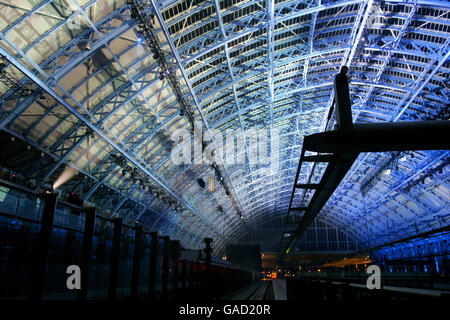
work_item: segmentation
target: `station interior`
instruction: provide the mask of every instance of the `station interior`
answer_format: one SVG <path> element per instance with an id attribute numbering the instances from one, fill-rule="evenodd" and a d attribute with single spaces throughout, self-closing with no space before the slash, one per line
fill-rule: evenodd
<path id="1" fill-rule="evenodd" d="M 450 296 L 450 272 L 449 251 L 450 229 L 449 157 L 450 143 L 450 2 L 437 0 L 0 0 L 0 300 L 122 300 L 211 301 L 215 300 L 370 301 L 448 300 Z"/>

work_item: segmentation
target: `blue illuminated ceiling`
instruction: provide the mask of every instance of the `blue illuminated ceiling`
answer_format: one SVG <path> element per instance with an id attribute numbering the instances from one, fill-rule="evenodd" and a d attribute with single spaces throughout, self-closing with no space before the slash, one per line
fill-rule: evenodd
<path id="1" fill-rule="evenodd" d="M 409 261 L 407 260 L 430 262 L 433 264 L 432 268 L 436 267 L 437 273 L 440 273 L 438 260 L 445 260 L 449 253 L 449 244 L 450 234 L 447 227 L 447 230 L 441 230 L 433 234 L 429 234 L 404 241 L 389 244 L 367 251 L 372 260 L 389 265 L 390 262 Z"/>
<path id="2" fill-rule="evenodd" d="M 138 37 L 136 23 L 124 1 L 107 0 L 89 1 L 0 1 L 0 53 L 8 58 L 7 71 L 32 93 L 24 96 L 0 83 L 0 128 L 41 150 L 45 156 L 23 173 L 30 178 L 53 183 L 68 164 L 80 172 L 60 189 L 74 191 L 103 209 L 132 221 L 139 219 L 150 228 L 178 239 L 187 247 L 200 247 L 202 237 L 211 236 L 218 254 L 226 243 L 239 241 L 242 235 L 266 222 L 286 215 L 304 135 L 333 129 L 333 120 L 326 129 L 326 120 L 333 100 L 332 79 L 343 65 L 348 65 L 354 122 L 372 122 L 439 119 L 448 119 L 450 55 L 450 7 L 447 1 L 264 1 L 165 1 L 141 0 L 158 41 L 179 81 L 182 94 L 207 133 L 216 129 L 224 133 L 229 129 L 256 129 L 278 130 L 280 136 L 278 172 L 269 175 L 262 165 L 224 163 L 221 173 L 230 191 L 228 196 L 208 164 L 177 165 L 171 161 L 172 133 L 181 128 L 190 129 L 188 118 L 180 114 L 178 102 L 167 81 L 160 76 L 159 64 L 143 40 Z M 422 152 L 361 154 L 319 216 L 322 221 L 346 233 L 358 242 L 359 249 L 449 225 L 448 150 Z M 208 182 L 210 176 L 215 177 L 215 191 L 211 193 L 196 182 L 199 177 Z M 123 172 L 123 163 L 137 171 L 139 176 L 149 181 L 142 187 L 130 172 Z M 299 180 L 306 180 L 311 173 L 305 170 Z M 312 182 L 320 178 L 320 171 L 312 176 Z M 245 219 L 238 218 L 240 209 Z"/>

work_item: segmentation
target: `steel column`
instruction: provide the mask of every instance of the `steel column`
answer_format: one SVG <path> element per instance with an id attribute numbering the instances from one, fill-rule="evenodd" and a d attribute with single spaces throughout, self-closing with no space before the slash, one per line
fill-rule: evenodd
<path id="1" fill-rule="evenodd" d="M 114 300 L 116 297 L 118 277 L 119 262 L 120 254 L 120 250 L 122 227 L 122 218 L 117 218 L 113 220 L 114 225 L 113 238 L 110 265 L 109 281 L 108 288 L 108 296 L 107 296 L 109 300 Z"/>
<path id="2" fill-rule="evenodd" d="M 204 239 L 205 245 L 205 276 L 204 274 L 205 280 L 204 287 L 208 290 L 210 285 L 211 275 L 211 255 L 212 251 L 211 244 L 213 242 L 213 238 L 206 238 Z"/>
<path id="3" fill-rule="evenodd" d="M 174 298 L 176 298 L 178 293 L 180 277 L 179 274 L 179 267 L 180 247 L 180 243 L 178 240 L 174 240 L 172 241 L 171 242 L 171 253 L 173 264 L 173 270 L 172 268 L 173 274 L 172 280 L 173 286 L 173 294 Z"/>
<path id="4" fill-rule="evenodd" d="M 168 236 L 164 236 L 166 237 L 163 237 L 164 244 L 163 251 L 162 270 L 161 289 L 161 300 L 166 300 L 168 297 L 168 290 L 169 270 L 170 248 L 170 237 Z"/>
<path id="5" fill-rule="evenodd" d="M 41 300 L 43 294 L 48 254 L 53 223 L 57 202 L 57 194 L 46 194 L 43 196 L 44 202 L 44 206 L 42 215 L 40 235 L 39 236 L 39 241 L 34 257 L 34 262 L 32 278 L 31 300 Z"/>
<path id="6" fill-rule="evenodd" d="M 91 254 L 93 239 L 95 223 L 96 213 L 96 208 L 91 208 L 85 209 L 85 216 L 86 214 L 84 229 L 81 258 L 81 263 L 80 267 L 81 271 L 81 288 L 77 295 L 77 299 L 81 300 L 85 300 L 87 294 L 89 279 L 89 270 L 91 258 Z"/>
<path id="7" fill-rule="evenodd" d="M 141 262 L 144 250 L 144 235 L 143 230 L 141 225 L 137 225 L 135 232 L 135 238 L 133 258 L 132 274 L 131 283 L 131 297 L 134 298 L 138 297 L 139 293 L 139 286 L 140 272 Z"/>
<path id="8" fill-rule="evenodd" d="M 158 232 L 151 232 L 151 243 L 150 254 L 149 271 L 148 294 L 149 298 L 151 299 L 155 299 L 156 276 L 156 267 L 158 258 L 159 246 L 159 241 Z"/>

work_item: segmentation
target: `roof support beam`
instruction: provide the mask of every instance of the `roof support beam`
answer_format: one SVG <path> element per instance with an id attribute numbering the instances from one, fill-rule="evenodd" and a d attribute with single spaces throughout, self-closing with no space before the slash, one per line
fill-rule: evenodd
<path id="1" fill-rule="evenodd" d="M 450 142 L 447 138 L 447 135 L 450 130 L 450 121 L 438 120 L 434 121 L 413 121 L 394 123 L 383 123 L 355 124 L 353 131 L 345 132 L 330 131 L 311 135 L 305 138 L 304 145 L 309 151 L 329 153 L 348 151 L 352 150 L 356 152 L 380 152 L 397 151 L 420 150 L 441 150 L 450 149 Z"/>
<path id="2" fill-rule="evenodd" d="M 393 119 L 394 122 L 399 120 L 403 114 L 409 107 L 437 72 L 442 66 L 450 57 L 450 49 L 449 51 L 450 43 L 450 39 L 447 39 L 445 44 L 442 47 L 442 53 L 448 50 L 446 54 L 442 56 L 435 67 L 426 79 L 422 83 L 417 89 L 414 89 L 413 94 L 406 104 L 402 108 L 400 111 Z M 419 83 L 419 80 L 422 79 L 425 72 L 423 72 L 416 83 Z M 433 66 L 437 61 L 432 61 Z M 400 108 L 400 103 L 399 106 Z"/>
<path id="3" fill-rule="evenodd" d="M 411 90 L 408 90 L 409 94 L 405 94 L 402 99 L 397 105 L 392 115 L 392 121 L 397 122 L 400 118 L 402 114 L 406 111 L 429 82 L 446 61 L 450 58 L 450 53 L 449 49 L 450 45 L 450 41 L 448 38 L 446 42 L 442 47 L 439 53 L 440 59 L 436 61 L 434 57 L 432 60 L 416 80 Z M 366 154 L 358 159 L 357 164 L 353 168 L 349 175 L 347 175 L 346 180 L 342 183 L 346 183 L 364 162 L 368 158 L 369 154 Z M 436 67 L 432 70 L 430 74 L 425 81 L 421 82 L 423 78 L 436 63 L 437 63 Z M 410 94 L 412 95 L 410 99 L 406 102 Z M 444 53 L 447 51 L 446 55 Z M 401 110 L 398 112 L 396 111 Z"/>
<path id="4" fill-rule="evenodd" d="M 122 65 L 110 47 L 108 43 L 105 43 L 106 47 L 110 52 L 112 56 L 115 61 L 121 68 L 123 72 L 127 77 L 131 83 L 133 88 L 134 87 L 137 91 L 139 95 L 140 94 L 143 99 L 148 105 L 150 109 L 151 110 L 152 110 L 156 118 L 158 118 L 158 116 L 154 110 L 152 105 L 150 105 L 148 101 L 142 94 L 134 80 L 130 76 L 127 71 Z M 85 12 L 79 4 L 75 1 L 75 5 L 77 6 L 79 10 L 86 19 L 95 33 L 96 33 L 101 37 L 99 31 L 94 24 L 89 18 Z M 66 157 L 75 149 L 73 148 L 64 156 Z M 209 223 L 211 227 L 212 226 L 214 231 L 219 232 L 217 231 L 219 230 Z M 202 217 L 205 221 L 209 221 L 209 220 L 202 216 Z M 124 147 L 128 147 L 126 146 L 124 145 Z M 188 208 L 192 209 L 192 207 Z M 50 174 L 49 172 L 48 177 Z"/>
<path id="5" fill-rule="evenodd" d="M 274 14 L 275 0 L 267 0 L 267 16 L 268 20 L 267 31 L 267 42 L 268 64 L 269 64 L 267 72 L 268 92 L 268 102 L 269 116 L 270 136 L 272 139 L 273 116 L 274 94 L 274 35 L 275 19 Z"/>
<path id="6" fill-rule="evenodd" d="M 315 12 L 312 14 L 311 21 L 308 39 L 308 51 L 310 55 L 313 53 L 314 43 L 314 37 L 316 21 L 318 13 L 319 12 Z M 310 61 L 310 60 L 309 56 L 304 62 L 303 71 L 303 84 L 306 88 L 307 84 L 307 79 Z M 317 5 L 321 6 L 321 0 L 317 0 Z"/>
<path id="7" fill-rule="evenodd" d="M 163 213 L 152 210 L 150 206 L 151 203 L 146 204 L 140 203 L 135 199 L 129 197 L 128 199 L 136 203 L 140 206 L 144 207 L 143 211 L 149 211 L 156 215 L 160 218 L 167 217 Z M 30 141 L 26 142 L 28 143 L 45 154 L 49 157 L 56 161 L 58 158 L 47 150 L 41 146 Z M 17 138 L 25 141 L 25 137 L 24 137 L 17 133 L 8 129 L 0 129 L 6 132 Z M 185 233 L 195 237 L 195 234 L 190 230 L 189 230 L 187 226 L 179 224 L 175 221 L 176 225 L 177 223 L 180 228 L 182 228 Z M 110 188 L 114 191 L 119 195 L 124 196 L 128 195 L 123 191 L 114 187 L 104 185 L 109 188 Z M 96 178 L 89 173 L 81 170 L 79 171 L 86 176 L 94 181 L 97 181 Z M 70 162 L 66 164 L 70 167 Z M 198 218 L 197 214 L 192 216 L 194 216 Z M 74 168 L 78 170 L 80 169 Z"/>
<path id="8" fill-rule="evenodd" d="M 238 111 L 239 124 L 241 129 L 241 136 L 244 140 L 245 153 L 247 158 L 249 162 L 248 168 L 250 173 L 253 173 L 250 163 L 250 159 L 248 149 L 248 145 L 243 135 L 244 129 L 244 123 L 242 117 L 242 111 L 241 106 L 238 99 L 234 74 L 232 69 L 230 56 L 228 48 L 228 44 L 225 42 L 223 46 L 226 58 L 227 65 L 230 76 L 232 83 L 232 87 L 235 104 Z M 219 0 L 214 0 L 217 17 L 219 24 L 222 36 L 225 41 L 226 38 L 226 33 L 223 24 L 223 20 L 222 15 L 220 11 L 220 5 Z"/>
<path id="9" fill-rule="evenodd" d="M 214 145 L 216 150 L 220 150 L 214 139 L 214 135 L 212 135 L 210 129 L 199 102 L 191 83 L 183 66 L 183 64 L 176 48 L 173 42 L 169 31 L 166 25 L 163 17 L 158 5 L 155 0 L 149 0 L 153 8 L 162 30 L 165 36 L 170 48 L 173 53 L 174 57 L 179 69 L 180 70 L 188 88 L 189 92 L 193 99 L 196 108 L 206 129 Z M 236 200 L 238 208 L 235 208 L 239 211 L 242 206 L 239 198 L 236 192 L 234 184 L 229 175 L 225 166 L 222 166 L 226 176 L 227 176 L 233 190 L 234 196 Z"/>
<path id="10" fill-rule="evenodd" d="M 352 125 L 351 119 L 350 105 L 347 78 L 345 74 L 347 68 L 343 68 L 340 74 L 336 76 L 335 81 L 338 130 L 314 134 L 305 137 L 295 181 L 297 181 L 303 164 L 306 151 L 312 152 L 329 153 L 333 154 L 332 158 L 323 174 L 319 184 L 313 186 L 317 189 L 308 204 L 307 209 L 292 238 L 287 239 L 281 237 L 278 263 L 290 251 L 308 227 L 314 220 L 352 166 L 360 152 L 378 152 L 416 150 L 435 150 L 450 149 L 450 142 L 444 138 L 450 130 L 450 121 L 434 121 L 391 123 L 362 124 Z M 289 207 L 291 209 L 296 187 L 302 187 L 309 189 L 313 189 L 312 185 L 307 184 L 303 185 L 295 184 L 292 193 Z"/>
<path id="11" fill-rule="evenodd" d="M 112 139 L 77 110 L 73 107 L 63 98 L 56 93 L 56 91 L 49 86 L 38 76 L 32 72 L 19 60 L 13 56 L 0 45 L 0 53 L 13 65 L 22 72 L 25 76 L 29 77 L 32 81 L 51 96 L 70 112 L 100 137 L 115 149 L 140 170 L 143 172 L 159 185 L 178 201 L 184 205 L 197 215 L 216 232 L 220 235 L 220 231 L 216 229 L 214 224 L 206 219 L 185 201 L 177 195 L 162 181 L 152 173 L 138 161 L 120 146 Z M 28 57 L 22 55 L 21 58 L 29 61 Z"/>
<path id="12" fill-rule="evenodd" d="M 283 16 L 278 17 L 274 19 L 274 26 L 282 22 L 300 17 L 330 9 L 335 8 L 347 6 L 353 4 L 364 2 L 366 0 L 352 0 L 339 2 L 333 4 L 316 6 L 302 10 L 299 10 L 294 13 Z M 183 62 L 186 64 L 188 64 L 193 61 L 198 60 L 202 61 L 201 57 L 206 54 L 217 49 L 224 44 L 220 43 L 209 47 L 190 57 Z M 231 37 L 227 38 L 226 43 L 230 43 L 234 42 L 239 39 L 246 37 L 255 32 L 259 31 L 262 26 L 260 25 L 250 28 Z M 279 9 L 280 4 L 279 4 L 276 9 Z"/>
<path id="13" fill-rule="evenodd" d="M 372 10 L 373 0 L 366 0 L 360 4 L 360 8 L 357 19 L 356 23 L 354 25 L 350 38 L 350 42 L 351 48 L 347 49 L 343 59 L 342 60 L 341 68 L 345 66 L 349 67 L 358 46 L 368 18 Z M 335 98 L 335 94 L 334 89 L 331 93 L 330 98 L 327 109 L 331 109 Z M 324 123 L 322 131 L 327 129 L 328 122 L 327 117 L 324 119 Z"/>
<path id="14" fill-rule="evenodd" d="M 106 33 L 94 42 L 90 50 L 82 51 L 73 56 L 71 56 L 69 60 L 70 62 L 59 67 L 59 69 L 54 73 L 52 69 L 52 79 L 56 81 L 60 80 L 72 70 L 76 66 L 80 64 L 92 55 L 98 49 L 102 47 L 110 41 L 118 37 L 135 26 L 135 22 L 131 21 L 124 21 L 126 22 L 107 33 Z M 39 89 L 31 96 L 23 101 L 11 111 L 6 118 L 0 122 L 0 128 L 5 127 L 24 111 L 33 103 L 37 101 L 41 93 Z M 83 32 L 76 38 L 70 41 L 62 47 L 53 55 L 40 64 L 40 67 L 44 70 L 55 61 L 58 61 L 57 57 L 73 51 L 71 48 L 76 47 L 78 42 L 91 32 L 87 30 L 88 31 Z M 102 19 L 96 24 L 97 28 L 101 28 L 104 24 L 108 24 L 110 20 L 118 14 L 114 13 Z M 13 47 L 13 44 L 7 37 L 3 30 L 0 34 L 0 39 L 1 39 Z"/>
<path id="15" fill-rule="evenodd" d="M 404 22 L 401 29 L 397 34 L 392 44 L 389 48 L 387 56 L 385 57 L 381 66 L 377 68 L 377 72 L 375 77 L 373 81 L 375 85 L 376 84 L 380 83 L 381 77 L 389 63 L 392 55 L 395 49 L 397 49 L 403 36 L 405 33 L 416 11 L 417 7 L 417 3 L 414 4 Z M 363 108 L 369 99 L 375 87 L 374 85 L 371 85 L 360 103 Z M 355 117 L 355 121 L 358 119 L 359 111 Z"/>

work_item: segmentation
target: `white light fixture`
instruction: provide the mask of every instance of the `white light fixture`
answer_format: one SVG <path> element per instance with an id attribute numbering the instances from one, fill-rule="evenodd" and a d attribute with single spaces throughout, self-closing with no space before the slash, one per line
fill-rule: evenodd
<path id="1" fill-rule="evenodd" d="M 214 177 L 212 174 L 209 178 L 209 190 L 210 192 L 214 192 Z"/>

